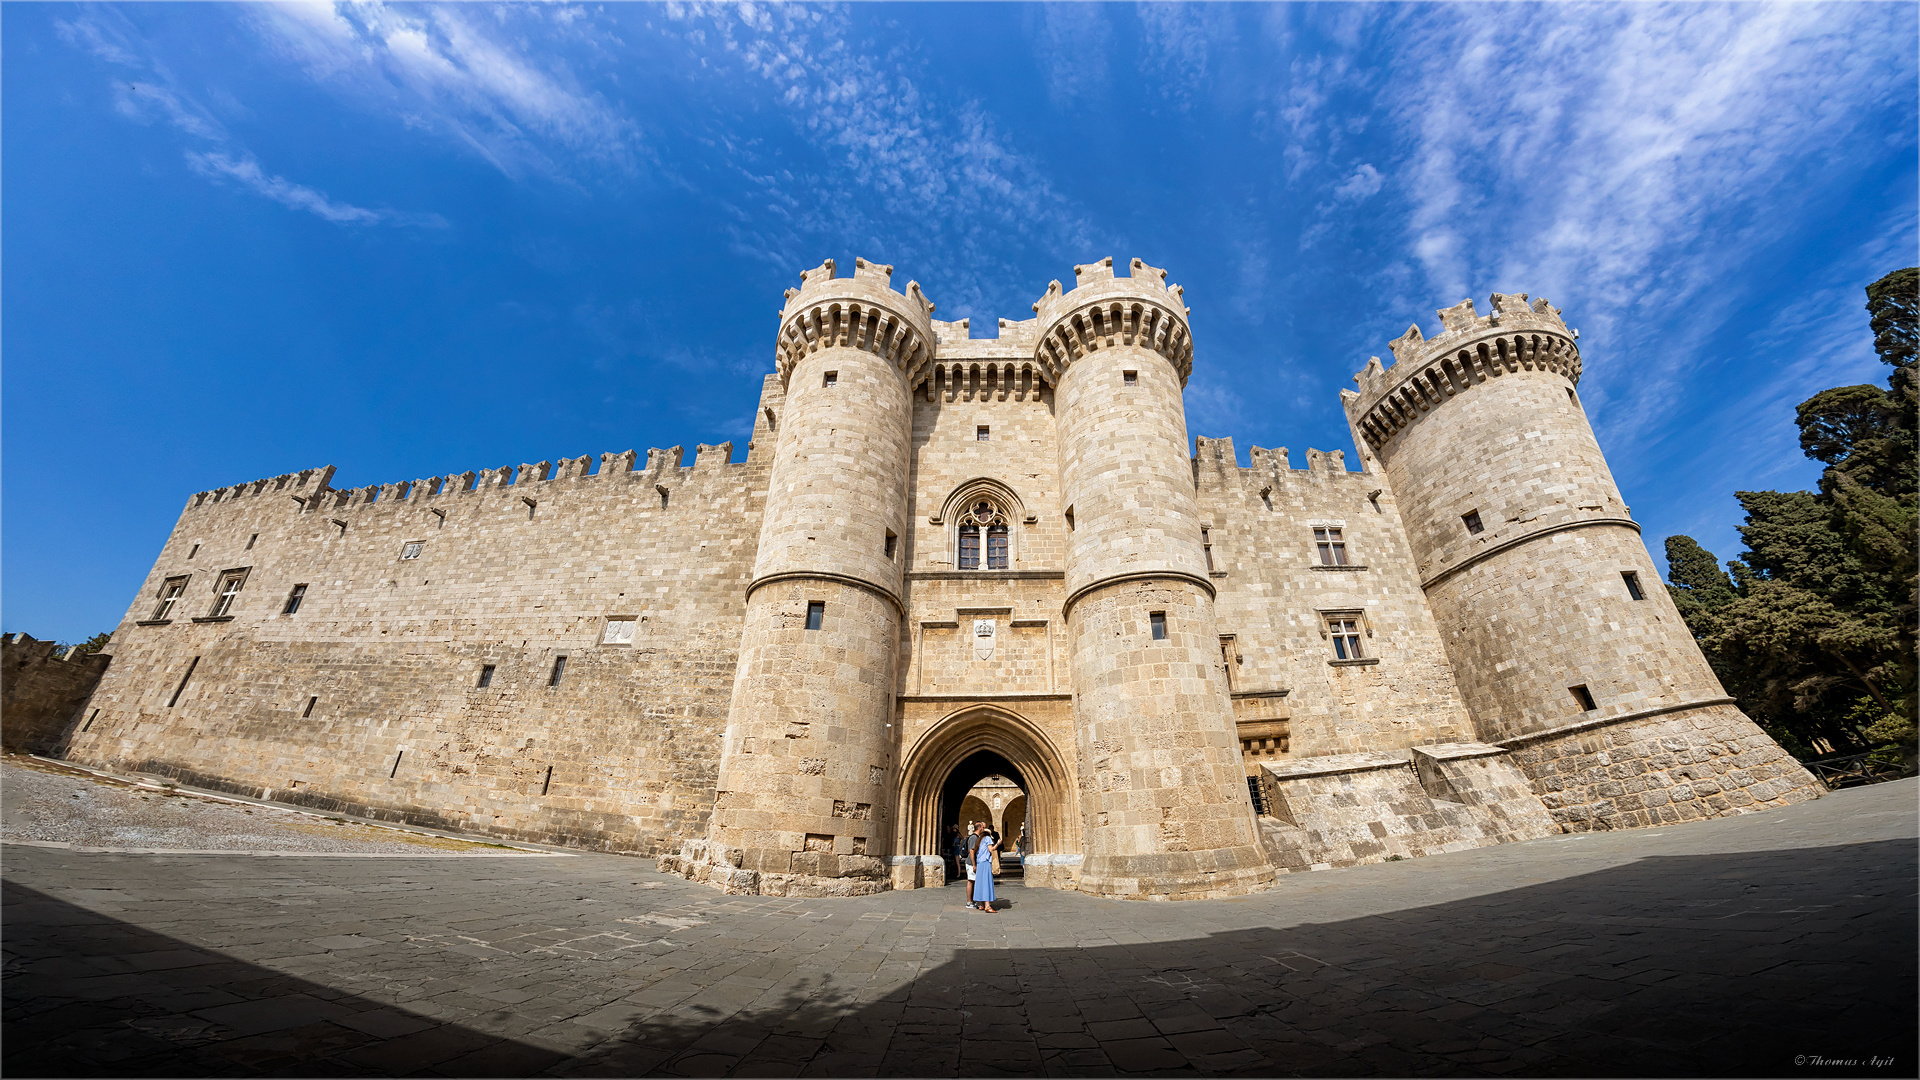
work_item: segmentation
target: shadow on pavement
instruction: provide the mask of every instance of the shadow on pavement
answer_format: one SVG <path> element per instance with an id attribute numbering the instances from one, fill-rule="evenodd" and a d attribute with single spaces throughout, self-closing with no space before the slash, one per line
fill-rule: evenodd
<path id="1" fill-rule="evenodd" d="M 629 997 L 633 1019 L 594 1049 L 572 1056 L 432 1019 L 225 957 L 7 884 L 6 1075 L 860 1075 L 1104 1075 L 1149 1072 L 1277 1075 L 1914 1076 L 1916 1036 L 1916 845 L 1901 840 L 1811 849 L 1643 859 L 1620 867 L 1478 897 L 1328 923 L 1222 931 L 1202 938 L 1086 947 L 973 948 L 878 997 L 862 975 L 746 988 L 725 981 L 657 983 Z M 1129 926 L 1149 932 L 1160 906 L 1127 905 Z M 1048 907 L 1045 891 L 1009 890 L 1028 912 Z M 1010 918 L 953 914 L 985 925 Z"/>

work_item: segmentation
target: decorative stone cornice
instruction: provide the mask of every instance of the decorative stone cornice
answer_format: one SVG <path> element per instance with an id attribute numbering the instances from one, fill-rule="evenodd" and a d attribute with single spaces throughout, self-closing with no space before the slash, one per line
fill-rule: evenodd
<path id="1" fill-rule="evenodd" d="M 1491 313 L 1477 316 L 1472 299 L 1438 312 L 1445 328 L 1439 337 L 1424 340 L 1417 324 L 1389 344 L 1397 360 L 1391 369 L 1384 368 L 1376 356 L 1354 378 L 1360 391 L 1341 391 L 1342 402 L 1355 428 L 1370 446 L 1377 450 L 1414 419 L 1452 397 L 1494 378 L 1523 371 L 1550 371 L 1577 385 L 1582 365 L 1575 341 L 1579 332 L 1568 330 L 1558 311 L 1545 298 L 1529 301 L 1526 294 L 1495 294 L 1491 298 Z"/>
<path id="2" fill-rule="evenodd" d="M 1034 356 L 1051 384 L 1056 384 L 1072 362 L 1098 349 L 1127 345 L 1142 347 L 1158 352 L 1174 366 L 1183 387 L 1192 371 L 1192 344 L 1181 287 L 1165 285 L 1166 270 L 1151 267 L 1136 258 L 1131 261 L 1132 276 L 1123 280 L 1113 276 L 1111 256 L 1096 263 L 1076 266 L 1076 289 L 1063 293 L 1057 280 L 1032 307 L 1039 317 Z"/>
<path id="3" fill-rule="evenodd" d="M 930 320 L 934 305 L 923 295 L 917 282 L 910 282 L 904 295 L 890 288 L 891 266 L 857 259 L 853 278 L 834 278 L 835 262 L 829 258 L 818 267 L 802 273 L 802 287 L 787 290 L 776 347 L 776 367 L 784 385 L 799 360 L 822 349 L 838 347 L 855 348 L 880 356 L 906 375 L 908 386 L 916 385 L 936 352 L 936 339 Z"/>

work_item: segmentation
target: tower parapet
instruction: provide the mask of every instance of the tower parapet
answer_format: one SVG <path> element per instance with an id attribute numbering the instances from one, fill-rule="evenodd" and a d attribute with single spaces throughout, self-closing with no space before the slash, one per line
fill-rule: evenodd
<path id="1" fill-rule="evenodd" d="M 1076 288 L 1063 294 L 1058 280 L 1050 283 L 1047 293 L 1032 306 L 1038 316 L 1035 355 L 1049 382 L 1057 386 L 1067 367 L 1099 349 L 1133 345 L 1160 354 L 1172 365 L 1183 388 L 1191 373 L 1193 352 L 1182 286 L 1165 284 L 1166 272 L 1133 258 L 1130 278 L 1115 278 L 1111 256 L 1096 263 L 1075 266 Z"/>
<path id="2" fill-rule="evenodd" d="M 775 355 L 776 369 L 785 383 L 801 358 L 826 348 L 855 348 L 881 357 L 904 373 L 910 386 L 918 384 L 922 369 L 932 361 L 938 342 L 930 318 L 936 306 L 925 297 L 916 281 L 910 281 L 904 294 L 890 288 L 893 267 L 857 258 L 853 278 L 836 278 L 834 259 L 802 273 L 802 286 L 786 291 Z"/>

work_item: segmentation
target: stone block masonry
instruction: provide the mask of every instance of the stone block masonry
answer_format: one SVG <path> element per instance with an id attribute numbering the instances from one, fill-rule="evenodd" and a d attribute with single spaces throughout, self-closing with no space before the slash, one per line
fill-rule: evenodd
<path id="1" fill-rule="evenodd" d="M 1568 831 L 1651 825 L 1780 806 L 1818 794 L 1810 777 L 1731 705 L 1672 607 L 1580 407 L 1576 337 L 1547 302 L 1496 294 L 1491 315 L 1449 307 L 1434 339 L 1410 329 L 1344 398 L 1359 453 L 1355 471 L 1340 451 L 1253 448 L 1243 464 L 1230 438 L 1188 440 L 1182 395 L 1197 355 L 1184 291 L 1142 260 L 1086 262 L 991 338 L 942 320 L 915 282 L 896 289 L 890 266 L 856 259 L 851 277 L 824 261 L 785 296 L 744 462 L 726 444 L 574 458 L 343 490 L 326 467 L 193 495 L 115 633 L 84 715 L 56 702 L 71 758 L 306 805 L 483 834 L 657 856 L 663 868 L 731 893 L 834 898 L 942 885 L 946 830 L 977 783 L 1019 792 L 1026 885 L 1168 901 L 1241 894 L 1295 870 L 1429 854 Z"/>
<path id="2" fill-rule="evenodd" d="M 61 651 L 53 641 L 37 641 L 22 632 L 0 636 L 0 731 L 4 732 L 4 748 L 10 752 L 48 753 L 58 751 L 68 730 L 86 724 L 83 708 L 109 665 L 111 656 L 102 653 L 82 654 L 70 649 Z"/>

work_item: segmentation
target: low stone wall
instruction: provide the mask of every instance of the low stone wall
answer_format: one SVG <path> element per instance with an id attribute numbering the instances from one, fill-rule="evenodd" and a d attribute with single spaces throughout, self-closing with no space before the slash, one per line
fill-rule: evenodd
<path id="1" fill-rule="evenodd" d="M 1024 886 L 1074 891 L 1077 887 L 1082 856 L 1078 854 L 1042 854 L 1022 855 L 1022 881 Z"/>
<path id="2" fill-rule="evenodd" d="M 1427 855 L 1553 835 L 1559 832 L 1520 771 L 1501 748 L 1480 743 L 1453 743 L 1414 748 L 1411 752 L 1338 755 L 1262 767 L 1259 779 L 1269 814 L 1261 819 L 1264 842 L 1278 872 L 1322 869 Z"/>
<path id="3" fill-rule="evenodd" d="M 837 856 L 830 852 L 797 853 L 795 873 L 772 873 L 741 867 L 743 853 L 738 849 L 713 849 L 707 840 L 683 841 L 678 852 L 657 857 L 656 866 L 660 871 L 713 886 L 728 894 L 807 897 L 847 897 L 871 895 L 893 887 L 893 869 L 882 858 L 865 856 Z M 801 863 L 801 859 L 838 859 L 836 866 L 827 868 Z M 823 868 L 838 871 L 830 877 L 817 872 Z"/>
<path id="4" fill-rule="evenodd" d="M 56 642 L 36 640 L 21 632 L 0 638 L 0 738 L 6 751 L 48 754 L 59 751 L 67 730 L 88 700 L 112 659 L 109 655 L 94 653 L 66 658 L 57 654 Z"/>
<path id="5" fill-rule="evenodd" d="M 894 856 L 887 859 L 889 867 L 892 888 L 897 890 L 930 887 L 940 887 L 946 885 L 945 860 L 938 856 Z"/>
<path id="6" fill-rule="evenodd" d="M 1624 722 L 1607 722 L 1503 741 L 1556 822 L 1568 832 L 1652 826 L 1755 811 L 1820 797 L 1826 789 L 1733 704 L 1715 704 Z"/>

